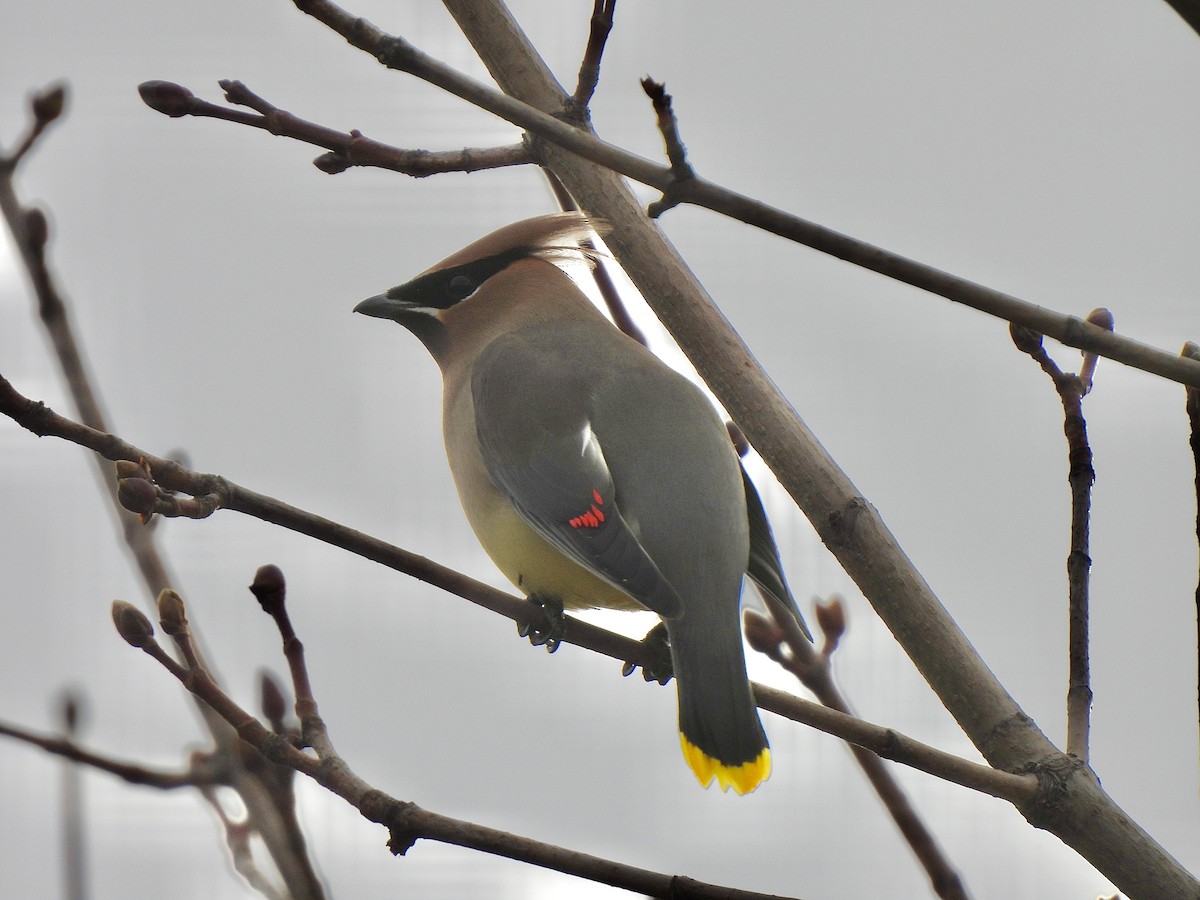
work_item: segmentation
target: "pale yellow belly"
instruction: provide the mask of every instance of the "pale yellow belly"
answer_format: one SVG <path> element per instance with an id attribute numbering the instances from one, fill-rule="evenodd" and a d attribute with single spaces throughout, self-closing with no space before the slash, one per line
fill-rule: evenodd
<path id="1" fill-rule="evenodd" d="M 489 509 L 466 509 L 468 519 L 485 550 L 508 579 L 526 595 L 541 595 L 556 598 L 568 609 L 591 608 L 599 607 L 630 610 L 645 609 L 629 595 L 596 576 L 566 557 L 544 540 L 508 504 L 491 504 Z"/>
<path id="2" fill-rule="evenodd" d="M 478 450 L 473 413 L 467 391 L 448 388 L 443 415 L 444 434 L 449 464 L 467 518 L 482 546 L 506 577 L 526 595 L 541 595 L 558 599 L 565 608 L 606 608 L 632 610 L 644 608 L 627 594 L 566 557 L 538 535 L 521 517 L 491 480 Z"/>

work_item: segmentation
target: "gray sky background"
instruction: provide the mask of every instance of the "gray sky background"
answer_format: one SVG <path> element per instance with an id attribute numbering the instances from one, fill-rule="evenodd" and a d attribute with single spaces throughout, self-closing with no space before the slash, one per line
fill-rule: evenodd
<path id="1" fill-rule="evenodd" d="M 0 34 L 0 138 L 8 147 L 23 127 L 27 91 L 62 77 L 71 83 L 70 111 L 21 171 L 20 191 L 50 211 L 53 256 L 117 434 L 158 454 L 183 447 L 194 464 L 501 585 L 463 521 L 441 451 L 436 368 L 403 330 L 349 314 L 357 300 L 402 281 L 494 227 L 554 208 L 538 173 L 522 170 L 416 180 L 368 170 L 327 177 L 308 164 L 318 150 L 220 122 L 165 119 L 142 106 L 134 86 L 152 77 L 178 81 L 213 101 L 228 76 L 301 116 L 404 146 L 443 149 L 513 142 L 513 128 L 406 76 L 389 73 L 286 3 L 8 4 Z M 604 138 L 656 159 L 662 146 L 637 78 L 666 80 L 695 167 L 706 177 L 819 222 L 1026 299 L 1077 315 L 1107 305 L 1121 332 L 1172 351 L 1200 334 L 1199 38 L 1162 2 L 798 3 L 624 3 L 608 49 L 593 121 Z M 619 678 L 619 665 L 567 646 L 552 658 L 519 642 L 510 623 L 395 573 L 230 512 L 204 522 L 168 521 L 160 529 L 182 591 L 228 686 L 248 704 L 258 668 L 284 669 L 274 632 L 244 587 L 265 561 L 282 566 L 324 715 L 340 750 L 368 781 L 430 809 L 662 871 L 804 897 L 927 896 L 925 880 L 839 742 L 768 715 L 776 769 L 768 785 L 747 799 L 699 790 L 677 751 L 674 692 Z M 1068 493 L 1060 405 L 1046 376 L 1010 345 L 1005 324 L 699 210 L 676 208 L 661 224 L 786 395 L 885 520 L 1001 681 L 1054 741 L 1064 734 Z M 1182 387 L 1103 361 L 1086 408 L 1098 472 L 1093 519 L 1093 762 L 1108 792 L 1192 871 L 1200 869 L 1195 666 L 1195 513 Z M 201 739 L 193 714 L 171 679 L 112 633 L 109 602 L 142 599 L 83 451 L 0 423 L 0 719 L 51 729 L 53 699 L 68 684 L 88 693 L 87 743 L 115 755 L 172 767 Z M 229 872 L 211 815 L 195 796 L 131 789 L 93 772 L 85 775 L 94 897 L 250 897 Z M 399 861 L 384 850 L 385 834 L 332 798 L 301 784 L 300 802 L 317 862 L 337 897 L 610 897 L 616 892 L 476 854 L 422 842 Z M 948 750 L 978 757 L 806 523 L 762 477 L 796 595 L 846 594 L 852 620 L 837 672 L 861 715 Z M 899 775 L 976 897 L 1092 898 L 1112 887 L 1054 837 L 1032 831 L 1008 805 L 900 768 Z M 24 747 L 0 741 L 0 868 L 10 897 L 58 896 L 58 763 Z M 22 275 L 0 243 L 0 371 L 24 393 L 69 411 Z M 462 70 L 486 76 L 440 3 L 368 1 L 351 9 Z M 525 2 L 512 7 L 562 81 L 573 85 L 591 2 Z M 1075 369 L 1079 354 L 1054 345 L 1056 359 Z M 754 677 L 789 683 L 757 659 Z M 614 624 L 638 632 L 651 623 L 636 616 Z"/>

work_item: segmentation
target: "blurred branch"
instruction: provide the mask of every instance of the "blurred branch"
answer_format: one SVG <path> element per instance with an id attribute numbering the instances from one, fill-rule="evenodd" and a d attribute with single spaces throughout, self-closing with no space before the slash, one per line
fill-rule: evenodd
<path id="1" fill-rule="evenodd" d="M 1089 552 L 1089 530 L 1091 495 L 1095 474 L 1081 400 L 1091 387 L 1096 361 L 1094 356 L 1085 356 L 1080 375 L 1063 372 L 1045 351 L 1040 334 L 1014 326 L 1010 329 L 1016 347 L 1034 359 L 1053 382 L 1064 409 L 1064 432 L 1068 443 L 1069 482 L 1071 493 L 1071 516 L 1070 549 L 1067 562 L 1068 584 L 1068 619 L 1069 685 L 1067 697 L 1067 728 L 1066 753 L 1086 762 L 1089 756 L 1090 713 L 1093 696 L 1090 684 L 1089 637 L 1089 574 L 1091 563 Z M 1100 327 L 1113 328 L 1113 319 L 1107 309 L 1096 309 L 1088 317 L 1088 321 Z"/>
<path id="2" fill-rule="evenodd" d="M 1032 328 L 1070 346 L 1077 347 L 1178 382 L 1200 387 L 1200 362 L 1186 360 L 1149 345 L 1090 326 L 1080 320 L 963 279 L 803 219 L 700 178 L 677 182 L 672 170 L 610 144 L 544 110 L 529 96 L 522 99 L 491 89 L 418 50 L 402 37 L 386 34 L 366 20 L 352 14 L 328 0 L 292 0 L 299 10 L 317 19 L 388 68 L 413 75 L 510 122 L 576 156 L 674 196 L 675 202 L 697 205 L 997 317 Z M 463 4 L 456 0 L 446 0 L 461 26 L 465 23 L 489 21 L 488 41 L 496 46 L 528 42 L 509 17 L 493 15 L 494 3 Z M 531 68 L 527 56 L 508 56 L 507 69 L 523 78 L 527 89 L 537 89 L 540 97 L 548 97 L 544 76 L 552 79 L 543 63 Z M 549 161 L 547 150 L 534 140 L 532 147 L 535 158 L 544 165 Z M 557 82 L 556 112 L 564 109 L 569 99 Z"/>
<path id="3" fill-rule="evenodd" d="M 81 748 L 70 738 L 42 735 L 16 725 L 0 722 L 0 735 L 37 747 L 45 752 L 113 775 L 130 784 L 168 790 L 210 784 L 222 783 L 216 768 L 203 764 L 194 764 L 186 771 L 180 772 L 152 769 L 133 763 L 118 760 Z"/>
<path id="4" fill-rule="evenodd" d="M 370 139 L 357 130 L 342 132 L 300 118 L 273 105 L 236 80 L 223 80 L 219 82 L 228 102 L 253 109 L 254 113 L 215 104 L 198 98 L 186 87 L 166 81 L 147 81 L 138 86 L 139 94 L 146 105 L 158 112 L 176 118 L 188 116 L 214 118 L 264 130 L 270 133 L 325 148 L 331 151 L 313 160 L 314 165 L 328 174 L 337 174 L 356 166 L 382 168 L 418 178 L 449 172 L 473 172 L 493 168 L 530 164 L 533 158 L 521 143 L 505 147 L 438 152 L 398 148 Z"/>
<path id="5" fill-rule="evenodd" d="M 62 770 L 61 815 L 64 900 L 85 900 L 89 894 L 84 790 L 80 767 L 65 759 Z M 68 743 L 75 744 L 78 740 L 83 712 L 83 697 L 78 691 L 68 690 L 62 696 L 60 706 L 64 736 Z"/>
<path id="6" fill-rule="evenodd" d="M 14 174 L 47 126 L 61 115 L 66 102 L 66 86 L 57 85 L 33 96 L 30 102 L 33 125 L 14 153 L 0 156 L 0 211 L 8 224 L 37 298 L 39 313 L 70 394 L 85 428 L 97 433 L 108 432 L 98 392 L 89 375 L 80 344 L 76 338 L 66 302 L 49 269 L 45 253 L 50 231 L 42 211 L 21 206 L 13 182 Z M 230 782 L 245 803 L 251 830 L 260 836 L 295 900 L 320 900 L 324 894 L 308 860 L 296 855 L 297 845 L 289 823 L 295 820 L 293 810 L 279 808 L 267 787 L 258 781 L 255 774 L 241 768 L 232 738 L 225 724 L 201 706 L 199 712 L 219 752 L 229 758 Z M 156 543 L 154 530 L 143 527 L 138 517 L 128 513 L 119 500 L 116 471 L 96 458 L 98 473 L 125 540 L 150 597 L 165 589 L 174 581 Z"/>
<path id="7" fill-rule="evenodd" d="M 790 610 L 777 598 L 765 591 L 759 591 L 773 618 L 767 620 L 751 612 L 745 613 L 747 638 L 751 645 L 790 672 L 827 707 L 852 716 L 853 710 L 833 679 L 831 661 L 846 627 L 846 613 L 839 597 L 817 607 L 817 621 L 823 637 L 823 647 L 819 653 L 811 641 L 804 635 Z M 959 873 L 941 848 L 883 759 L 859 746 L 849 744 L 851 752 L 927 874 L 936 895 L 944 900 L 966 900 L 968 895 Z"/>
<path id="8" fill-rule="evenodd" d="M 773 895 L 722 887 L 633 867 L 425 810 L 413 803 L 401 801 L 378 790 L 357 775 L 335 749 L 311 691 L 301 645 L 286 616 L 284 578 L 276 567 L 263 567 L 256 576 L 252 590 L 279 627 L 294 680 L 302 731 L 299 740 L 291 740 L 270 730 L 223 692 L 192 652 L 184 652 L 187 665 L 180 665 L 159 646 L 149 619 L 133 606 L 116 600 L 113 605 L 113 621 L 123 640 L 153 658 L 186 688 L 228 722 L 242 740 L 271 762 L 304 774 L 357 809 L 368 820 L 385 826 L 389 833 L 389 850 L 401 856 L 420 839 L 434 840 L 521 861 L 647 895 L 664 898 L 729 898 L 733 900 L 770 900 Z M 160 595 L 160 625 L 176 642 L 187 646 L 192 640 L 182 599 L 169 590 Z M 311 747 L 315 755 L 306 754 L 303 747 Z"/>
<path id="9" fill-rule="evenodd" d="M 212 497 L 214 509 L 230 509 L 309 536 L 425 581 L 521 624 L 545 628 L 544 615 L 531 604 L 421 556 L 355 530 L 234 484 L 221 476 L 193 472 L 176 461 L 159 458 L 112 435 L 100 433 L 58 415 L 43 404 L 24 397 L 0 375 L 0 412 L 35 434 L 60 438 L 90 449 L 111 460 L 140 460 L 157 481 L 149 487 Z M 964 760 L 875 725 L 848 716 L 775 689 L 753 685 L 759 707 L 865 747 L 881 755 L 961 785 L 1024 806 L 1034 800 L 1038 782 L 1030 775 L 1016 775 Z M 645 644 L 568 616 L 563 641 L 621 660 L 643 665 L 654 662 Z"/>
<path id="10" fill-rule="evenodd" d="M 50 272 L 45 254 L 49 233 L 46 217 L 40 209 L 24 207 L 18 200 L 13 181 L 16 169 L 51 122 L 61 115 L 66 102 L 66 87 L 60 83 L 34 96 L 30 103 L 33 123 L 28 134 L 14 153 L 0 158 L 0 210 L 7 223 L 35 294 L 39 315 L 54 349 L 56 358 L 78 416 L 84 424 L 99 431 L 107 430 L 101 403 L 91 381 L 81 349 L 76 339 L 67 306 Z M 151 596 L 169 584 L 171 579 L 151 532 L 139 527 L 137 520 L 114 502 L 111 507 L 116 514 L 122 535 Z M 97 460 L 99 476 L 106 496 L 115 499 L 116 481 L 112 469 Z"/>

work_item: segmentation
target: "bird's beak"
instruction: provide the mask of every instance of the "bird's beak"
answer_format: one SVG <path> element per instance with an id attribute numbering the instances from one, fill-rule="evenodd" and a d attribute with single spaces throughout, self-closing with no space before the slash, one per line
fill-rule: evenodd
<path id="1" fill-rule="evenodd" d="M 405 310 L 408 306 L 404 302 L 390 297 L 386 293 L 373 296 L 362 301 L 355 306 L 353 312 L 377 318 L 395 319 L 397 314 Z"/>

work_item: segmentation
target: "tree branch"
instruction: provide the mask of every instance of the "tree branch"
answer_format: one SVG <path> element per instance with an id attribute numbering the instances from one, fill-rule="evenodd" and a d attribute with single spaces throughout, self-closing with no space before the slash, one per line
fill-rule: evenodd
<path id="1" fill-rule="evenodd" d="M 296 684 L 297 714 L 301 714 L 300 695 L 305 694 L 301 741 L 293 741 L 270 730 L 227 695 L 201 664 L 178 665 L 158 644 L 150 621 L 134 607 L 116 600 L 113 605 L 113 620 L 123 640 L 153 658 L 189 691 L 229 723 L 241 739 L 272 763 L 304 774 L 357 809 L 366 818 L 388 828 L 390 851 L 401 856 L 419 839 L 429 839 L 517 860 L 654 897 L 745 900 L 779 900 L 771 895 L 708 884 L 635 867 L 432 812 L 385 794 L 358 776 L 336 750 L 313 697 L 299 642 L 287 619 L 284 604 L 284 581 L 280 571 L 259 570 L 253 589 L 280 629 Z M 162 629 L 183 645 L 192 642 L 182 598 L 165 591 L 159 604 Z M 301 746 L 311 746 L 316 755 L 305 753 Z"/>
<path id="2" fill-rule="evenodd" d="M 411 74 L 529 131 L 536 138 L 531 149 L 544 162 L 578 167 L 578 162 L 564 164 L 562 154 L 545 146 L 545 142 L 663 192 L 674 189 L 680 202 L 695 204 L 993 316 L 1032 328 L 1067 345 L 1092 352 L 1180 383 L 1200 387 L 1200 363 L 1088 325 L 1083 321 L 950 274 L 806 220 L 697 177 L 682 184 L 676 184 L 670 169 L 612 145 L 558 118 L 570 100 L 544 64 L 532 63 L 532 49 L 511 17 L 492 15 L 494 0 L 488 0 L 476 10 L 458 0 L 445 0 L 461 26 L 474 30 L 474 23 L 488 20 L 497 30 L 475 39 L 497 45 L 524 46 L 529 51 L 508 60 L 493 54 L 493 76 L 502 71 L 521 81 L 525 91 L 496 92 L 419 51 L 403 38 L 385 33 L 366 20 L 352 15 L 329 0 L 293 0 L 298 9 L 323 23 L 388 68 Z M 596 214 L 600 208 L 594 205 L 588 211 Z"/>
<path id="3" fill-rule="evenodd" d="M 493 148 L 466 148 L 454 151 L 438 152 L 397 148 L 366 137 L 357 130 L 342 132 L 300 118 L 273 105 L 236 80 L 221 80 L 220 84 L 229 102 L 256 110 L 257 115 L 201 100 L 185 87 L 167 81 L 147 81 L 138 86 L 140 96 L 149 108 L 174 118 L 189 116 L 213 118 L 264 130 L 270 133 L 325 148 L 331 151 L 313 160 L 314 165 L 328 174 L 337 174 L 356 166 L 382 168 L 417 178 L 450 172 L 474 172 L 494 168 L 524 165 L 533 162 L 529 152 L 522 144 Z"/>
<path id="4" fill-rule="evenodd" d="M 34 434 L 60 438 L 88 448 L 111 460 L 137 460 L 152 473 L 158 485 L 170 490 L 216 497 L 213 509 L 230 509 L 326 542 L 441 588 L 521 624 L 545 628 L 544 614 L 531 604 L 428 559 L 332 521 L 239 486 L 218 475 L 194 473 L 176 461 L 159 458 L 112 435 L 100 433 L 58 415 L 43 404 L 24 397 L 0 375 L 0 411 Z M 1034 801 L 1038 788 L 1032 776 L 1014 775 L 974 763 L 925 745 L 890 730 L 825 708 L 788 693 L 756 684 L 752 687 L 761 708 L 863 746 L 882 756 L 1024 807 Z M 621 660 L 643 665 L 652 661 L 644 643 L 567 616 L 563 641 Z"/>
<path id="5" fill-rule="evenodd" d="M 662 234 L 647 222 L 635 198 L 619 175 L 545 142 L 535 142 L 544 164 L 553 169 L 585 210 L 612 223 L 608 244 L 649 303 L 872 604 L 942 700 L 989 762 L 1000 769 L 1034 771 L 1059 787 L 1022 812 L 1033 824 L 1053 831 L 1131 895 L 1172 898 L 1200 892 L 1200 884 L 1104 793 L 1093 773 L 1063 757 L 1027 717 L 988 670 L 870 506 L 791 409 Z M 502 89 L 538 109 L 542 117 L 517 113 L 538 126 L 562 110 L 566 95 L 499 0 L 444 0 Z M 373 25 L 345 27 L 344 12 L 324 0 L 309 0 L 299 5 L 343 32 L 352 44 L 381 50 L 383 62 L 391 64 L 393 47 Z M 1065 329 L 1060 318 L 1016 301 L 1022 315 L 1037 321 L 1054 318 L 1058 332 L 1107 356 L 1112 334 L 1083 323 Z M 476 93 L 483 89 L 485 108 L 500 110 L 495 94 L 443 67 L 432 69 L 418 59 L 419 75 Z M 591 137 L 566 125 L 573 147 L 594 148 Z M 1180 378 L 1198 381 L 1199 366 Z M 1174 359 L 1171 371 L 1185 370 Z M 990 291 L 990 298 L 1011 299 Z"/>
<path id="6" fill-rule="evenodd" d="M 824 706 L 851 716 L 851 706 L 833 679 L 831 659 L 845 630 L 846 618 L 840 599 L 835 598 L 828 604 L 817 606 L 817 621 L 823 636 L 823 647 L 820 653 L 802 632 L 793 615 L 779 600 L 768 592 L 762 591 L 760 595 L 768 607 L 772 620 L 764 619 L 751 612 L 745 613 L 747 638 L 752 647 L 770 658 L 795 676 Z M 919 862 L 926 872 L 936 895 L 944 900 L 967 900 L 968 895 L 960 875 L 923 821 L 882 757 L 851 743 L 850 750 Z"/>
<path id="7" fill-rule="evenodd" d="M 14 171 L 49 123 L 61 114 L 65 101 L 65 87 L 60 85 L 34 96 L 30 104 L 34 123 L 15 153 L 0 158 L 0 211 L 10 228 L 37 298 L 39 313 L 73 401 L 86 428 L 102 433 L 107 430 L 98 391 L 93 385 L 62 294 L 50 272 L 45 253 L 49 231 L 42 211 L 23 207 L 17 197 L 13 181 Z M 226 724 L 201 705 L 200 714 L 220 754 L 230 768 L 229 784 L 238 792 L 246 806 L 251 829 L 260 836 L 295 900 L 321 900 L 324 893 L 307 857 L 297 853 L 293 810 L 281 808 L 256 776 L 242 767 Z M 174 581 L 156 542 L 154 530 L 146 528 L 119 503 L 116 472 L 97 458 L 98 474 L 126 544 L 150 596 L 158 594 Z"/>

